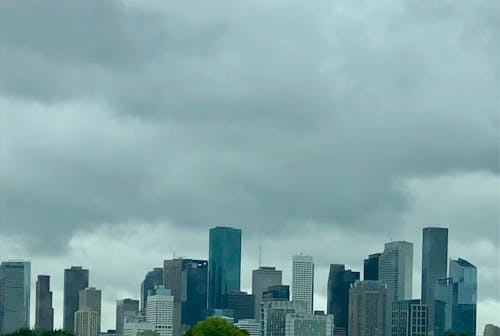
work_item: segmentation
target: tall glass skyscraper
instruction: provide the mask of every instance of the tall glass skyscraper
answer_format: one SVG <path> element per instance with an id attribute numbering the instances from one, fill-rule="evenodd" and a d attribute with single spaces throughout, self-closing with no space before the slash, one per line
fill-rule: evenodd
<path id="1" fill-rule="evenodd" d="M 460 258 L 456 260 L 450 260 L 450 277 L 453 282 L 453 295 L 452 318 L 452 331 L 456 334 L 460 334 L 464 333 L 468 335 L 476 335 L 476 316 L 477 294 L 477 271 L 476 267 L 466 260 Z"/>
<path id="2" fill-rule="evenodd" d="M 432 227 L 423 228 L 422 255 L 422 269 L 421 296 L 422 304 L 428 304 L 429 319 L 428 323 L 429 331 L 433 331 L 435 326 L 435 313 L 434 304 L 435 299 L 434 290 L 436 285 L 436 281 L 447 277 L 448 247 L 448 228 Z"/>
<path id="3" fill-rule="evenodd" d="M 36 314 L 35 329 L 53 330 L 53 324 L 54 310 L 52 306 L 52 293 L 50 290 L 50 276 L 46 275 L 38 275 L 36 286 Z"/>
<path id="4" fill-rule="evenodd" d="M 73 266 L 69 269 L 65 269 L 64 274 L 64 296 L 63 319 L 63 330 L 73 333 L 75 331 L 75 327 L 74 323 L 75 313 L 79 308 L 79 295 L 80 291 L 88 287 L 89 281 L 89 270 L 84 269 L 80 266 Z"/>
<path id="5" fill-rule="evenodd" d="M 145 311 L 147 304 L 147 298 L 150 291 L 154 290 L 156 286 L 163 285 L 163 268 L 158 267 L 154 269 L 146 274 L 145 278 L 141 284 L 141 309 Z"/>
<path id="6" fill-rule="evenodd" d="M 29 327 L 30 315 L 30 290 L 31 268 L 30 262 L 24 261 L 7 261 L 0 264 L 0 334 L 4 334 L 16 331 L 17 329 Z"/>
<path id="7" fill-rule="evenodd" d="M 222 308 L 223 304 L 222 299 L 223 295 L 233 291 L 240 291 L 241 265 L 241 230 L 230 227 L 216 227 L 209 230 L 209 260 L 208 277 L 209 281 L 208 300 L 208 309 Z"/>
<path id="8" fill-rule="evenodd" d="M 340 336 L 346 336 L 348 333 L 349 299 L 349 291 L 351 284 L 355 283 L 356 280 L 360 280 L 360 273 L 345 269 L 345 265 L 341 264 L 332 264 L 330 267 L 327 289 L 327 314 L 334 314 L 334 334 Z"/>
<path id="9" fill-rule="evenodd" d="M 363 279 L 366 280 L 371 280 L 375 281 L 378 280 L 379 264 L 379 258 L 381 254 L 382 253 L 376 253 L 374 254 L 370 254 L 368 258 L 364 260 L 364 266 Z"/>

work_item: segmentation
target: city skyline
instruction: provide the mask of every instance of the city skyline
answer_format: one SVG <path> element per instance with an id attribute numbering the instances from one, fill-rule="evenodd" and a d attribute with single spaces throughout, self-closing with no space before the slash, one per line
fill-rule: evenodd
<path id="1" fill-rule="evenodd" d="M 413 243 L 412 299 L 421 298 L 422 288 L 432 295 L 434 281 L 443 276 L 450 260 L 465 260 L 477 268 L 477 312 L 469 309 L 474 282 L 443 283 L 445 295 L 453 285 L 461 294 L 452 314 L 470 317 L 477 313 L 476 333 L 480 334 L 485 324 L 500 325 L 500 211 L 500 120 L 499 116 L 500 1 L 410 1 L 406 0 L 352 1 L 288 1 L 272 0 L 195 2 L 150 0 L 26 0 L 0 1 L 0 257 L 31 261 L 30 324 L 34 324 L 36 275 L 49 275 L 55 326 L 73 329 L 77 290 L 90 286 L 102 291 L 102 329 L 114 329 L 116 300 L 128 298 L 146 300 L 138 289 L 148 273 L 157 268 L 146 287 L 163 282 L 164 259 L 210 260 L 209 228 L 232 227 L 242 230 L 240 273 L 228 287 L 251 293 L 252 271 L 263 265 L 282 270 L 282 283 L 292 291 L 292 256 L 302 254 L 314 257 L 313 309 L 326 310 L 329 265 L 340 264 L 364 277 L 364 259 L 383 251 L 386 243 L 405 241 Z M 433 260 L 422 256 L 422 228 L 443 227 L 449 230 L 447 253 L 427 287 L 421 265 Z M 90 271 L 88 280 L 72 291 L 66 324 L 63 320 L 64 270 L 76 265 Z"/>

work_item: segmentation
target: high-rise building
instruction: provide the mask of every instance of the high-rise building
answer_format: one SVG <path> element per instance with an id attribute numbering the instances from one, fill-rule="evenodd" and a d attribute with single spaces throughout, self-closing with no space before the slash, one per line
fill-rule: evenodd
<path id="1" fill-rule="evenodd" d="M 131 315 L 125 315 L 124 322 L 124 327 L 122 336 L 139 336 L 140 334 L 144 335 L 143 333 L 147 331 L 151 331 L 155 335 L 153 336 L 158 336 L 155 330 L 155 325 L 152 323 L 148 323 L 145 315 L 137 314 Z"/>
<path id="2" fill-rule="evenodd" d="M 98 312 L 87 307 L 82 307 L 77 310 L 74 314 L 74 325 L 75 331 L 74 329 L 75 336 L 97 336 L 99 332 L 99 324 L 98 320 L 99 316 Z"/>
<path id="3" fill-rule="evenodd" d="M 248 332 L 250 336 L 261 336 L 261 326 L 259 321 L 255 319 L 242 319 L 237 322 L 234 325 L 240 329 Z"/>
<path id="4" fill-rule="evenodd" d="M 402 300 L 398 301 L 394 301 L 393 304 L 392 311 L 391 336 L 427 336 L 427 315 L 428 309 L 427 305 L 422 305 L 420 300 Z"/>
<path id="5" fill-rule="evenodd" d="M 317 314 L 306 314 L 295 313 L 291 314 L 286 314 L 286 323 L 285 335 L 288 336 L 332 336 L 333 332 L 334 323 L 333 319 L 333 315 Z"/>
<path id="6" fill-rule="evenodd" d="M 334 331 L 336 336 L 348 336 L 349 307 L 349 293 L 350 287 L 356 280 L 360 280 L 360 273 L 345 269 L 345 265 L 341 264 L 331 264 L 329 274 L 327 288 L 327 313 L 334 315 Z"/>
<path id="7" fill-rule="evenodd" d="M 75 331 L 74 322 L 74 314 L 79 308 L 79 294 L 80 290 L 87 288 L 89 283 L 89 271 L 79 266 L 73 266 L 69 269 L 65 269 L 64 274 L 64 293 L 63 316 L 63 330 L 73 333 Z"/>
<path id="8" fill-rule="evenodd" d="M 483 336 L 500 336 L 500 327 L 492 324 L 486 324 L 483 332 Z"/>
<path id="9" fill-rule="evenodd" d="M 261 302 L 264 300 L 285 301 L 289 301 L 290 299 L 290 289 L 288 285 L 272 285 L 274 286 L 269 286 L 266 291 L 264 291 Z M 259 309 L 259 316 L 260 314 L 260 307 Z"/>
<path id="10" fill-rule="evenodd" d="M 261 331 L 263 336 L 285 336 L 286 328 L 286 315 L 296 313 L 307 314 L 307 305 L 306 301 L 269 301 L 265 300 L 261 302 Z"/>
<path id="11" fill-rule="evenodd" d="M 447 277 L 448 247 L 448 228 L 432 227 L 423 228 L 422 255 L 422 270 L 421 293 L 422 304 L 428 304 L 429 319 L 428 322 L 429 331 L 434 330 L 435 325 L 434 321 L 436 313 L 434 307 L 434 300 L 435 302 L 434 292 L 436 281 Z"/>
<path id="12" fill-rule="evenodd" d="M 238 291 L 233 291 L 223 295 L 223 309 L 232 309 L 234 313 L 235 320 L 237 321 L 241 319 L 253 319 L 255 312 L 255 296 L 246 292 Z"/>
<path id="13" fill-rule="evenodd" d="M 370 254 L 368 258 L 364 260 L 364 264 L 363 277 L 364 280 L 370 280 L 375 281 L 380 279 L 378 279 L 379 267 L 379 258 L 381 255 L 381 253 L 377 253 L 375 254 Z"/>
<path id="14" fill-rule="evenodd" d="M 379 281 L 357 281 L 350 287 L 349 300 L 349 319 L 348 336 L 384 336 L 386 332 L 386 313 L 387 286 Z"/>
<path id="15" fill-rule="evenodd" d="M 31 266 L 30 262 L 24 261 L 5 261 L 0 266 L 0 334 L 4 334 L 13 332 L 21 328 L 28 328 L 30 320 L 30 292 Z"/>
<path id="16" fill-rule="evenodd" d="M 208 294 L 208 309 L 222 308 L 222 296 L 232 291 L 240 291 L 241 261 L 241 230 L 230 227 L 216 227 L 209 230 L 209 267 L 208 271 L 209 275 Z"/>
<path id="17" fill-rule="evenodd" d="M 452 315 L 453 293 L 453 283 L 452 278 L 444 278 L 442 279 L 438 279 L 435 284 L 434 295 L 434 299 L 440 301 L 444 302 L 444 320 L 434 324 L 434 331 L 436 336 L 441 336 L 451 332 L 452 322 Z M 434 313 L 434 321 L 438 319 Z M 444 326 L 444 329 L 436 326 Z M 442 314 L 437 314 L 440 316 Z"/>
<path id="18" fill-rule="evenodd" d="M 116 301 L 116 332 L 119 336 L 123 336 L 124 328 L 124 324 L 126 316 L 134 316 L 138 314 L 139 310 L 139 300 L 135 300 L 130 298 L 119 300 Z"/>
<path id="19" fill-rule="evenodd" d="M 198 322 L 203 320 L 206 314 L 207 300 L 207 285 L 208 263 L 206 260 L 183 259 L 164 260 L 164 281 L 165 287 L 171 289 L 174 297 L 174 335 L 180 335 L 188 328 L 193 326 Z"/>
<path id="20" fill-rule="evenodd" d="M 456 260 L 450 260 L 449 266 L 450 277 L 453 282 L 453 294 L 452 317 L 452 324 L 451 328 L 454 334 L 459 334 L 476 335 L 476 317 L 477 295 L 477 270 L 475 266 L 466 260 L 460 258 Z"/>
<path id="21" fill-rule="evenodd" d="M 36 285 L 36 299 L 35 308 L 36 306 L 35 327 L 37 329 L 52 330 L 53 328 L 54 310 L 52 306 L 52 293 L 50 290 L 50 276 L 46 275 L 38 275 Z"/>
<path id="22" fill-rule="evenodd" d="M 154 268 L 146 274 L 145 278 L 141 284 L 141 308 L 142 310 L 146 309 L 147 303 L 147 299 L 150 290 L 154 290 L 155 287 L 162 285 L 164 280 L 163 273 L 163 268 Z"/>
<path id="23" fill-rule="evenodd" d="M 255 311 L 254 315 L 257 320 L 260 320 L 260 303 L 262 299 L 264 293 L 270 286 L 282 284 L 282 271 L 278 270 L 274 267 L 259 267 L 259 269 L 252 271 L 252 293 L 255 297 Z"/>
<path id="24" fill-rule="evenodd" d="M 79 311 L 86 312 L 87 310 L 94 311 L 98 314 L 96 316 L 97 322 L 97 332 L 100 332 L 101 318 L 101 290 L 97 290 L 97 289 L 93 287 L 82 289 L 79 293 Z M 87 315 L 90 316 L 92 315 Z M 76 317 L 75 320 L 76 322 Z M 76 328 L 75 331 L 76 333 Z M 94 335 L 95 336 L 98 334 Z"/>
<path id="25" fill-rule="evenodd" d="M 312 313 L 313 309 L 314 280 L 314 269 L 313 258 L 310 256 L 306 256 L 301 254 L 293 256 L 292 279 L 292 301 L 306 301 L 307 313 Z"/>
<path id="26" fill-rule="evenodd" d="M 157 286 L 155 295 L 147 297 L 146 318 L 147 322 L 153 324 L 155 327 L 155 331 L 161 336 L 173 336 L 173 323 L 174 297 L 170 289 L 167 289 L 162 286 Z"/>

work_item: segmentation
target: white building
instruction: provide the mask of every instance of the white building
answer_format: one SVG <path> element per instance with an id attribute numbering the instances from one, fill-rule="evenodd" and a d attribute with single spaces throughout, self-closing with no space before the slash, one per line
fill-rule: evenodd
<path id="1" fill-rule="evenodd" d="M 285 336 L 286 322 L 286 315 L 296 313 L 303 314 L 307 314 L 307 303 L 304 301 L 267 301 L 265 300 L 261 302 L 262 311 L 261 309 L 261 335 L 266 336 Z"/>
<path id="2" fill-rule="evenodd" d="M 292 301 L 302 301 L 306 302 L 306 308 L 308 313 L 312 313 L 313 305 L 314 281 L 314 269 L 313 258 L 310 256 L 305 256 L 301 254 L 293 256 L 292 283 Z"/>
<path id="3" fill-rule="evenodd" d="M 162 286 L 158 286 L 156 290 L 156 294 L 148 297 L 147 298 L 146 317 L 146 321 L 154 325 L 155 329 L 159 336 L 173 336 L 173 320 L 174 298 L 171 294 L 171 289 L 166 289 Z"/>
<path id="4" fill-rule="evenodd" d="M 124 319 L 123 336 L 136 336 L 140 333 L 144 333 L 146 331 L 151 331 L 155 332 L 156 329 L 154 324 L 146 321 L 146 316 L 136 314 L 132 315 L 125 315 Z"/>
<path id="5" fill-rule="evenodd" d="M 82 307 L 74 313 L 74 318 L 75 336 L 97 336 L 99 332 L 98 325 L 98 312 L 87 307 Z"/>
<path id="6" fill-rule="evenodd" d="M 0 333 L 1 335 L 15 331 L 20 328 L 28 328 L 30 319 L 30 289 L 31 267 L 30 262 L 20 261 L 7 261 L 0 264 Z"/>
<path id="7" fill-rule="evenodd" d="M 334 322 L 333 315 L 315 314 L 286 314 L 286 325 L 285 336 L 301 336 L 305 335 L 310 336 L 332 336 L 334 329 Z"/>
<path id="8" fill-rule="evenodd" d="M 101 318 L 101 290 L 97 290 L 97 289 L 93 287 L 89 287 L 84 289 L 79 292 L 79 310 L 87 308 L 93 311 L 97 312 L 97 332 L 100 332 Z M 76 324 L 75 326 L 75 333 L 76 331 Z"/>
<path id="9" fill-rule="evenodd" d="M 259 321 L 255 319 L 242 319 L 235 323 L 235 326 L 243 330 L 245 330 L 249 332 L 250 336 L 261 336 L 261 326 Z"/>

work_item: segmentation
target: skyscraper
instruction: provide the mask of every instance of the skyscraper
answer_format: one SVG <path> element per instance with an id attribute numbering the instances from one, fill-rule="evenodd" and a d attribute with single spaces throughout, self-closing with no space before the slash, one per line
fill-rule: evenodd
<path id="1" fill-rule="evenodd" d="M 75 331 L 74 329 L 75 336 L 97 336 L 99 332 L 98 312 L 87 307 L 82 307 L 77 310 L 74 314 L 74 325 Z"/>
<path id="2" fill-rule="evenodd" d="M 305 256 L 301 254 L 293 256 L 292 279 L 292 300 L 297 301 L 305 301 L 307 310 L 308 313 L 312 313 L 313 307 L 314 281 L 314 269 L 313 258 L 310 256 Z"/>
<path id="3" fill-rule="evenodd" d="M 286 336 L 286 318 L 287 314 L 292 314 L 296 313 L 307 314 L 307 305 L 306 301 L 266 301 L 262 301 L 262 314 L 261 318 L 262 336 Z"/>
<path id="4" fill-rule="evenodd" d="M 420 300 L 403 300 L 399 301 L 394 301 L 392 309 L 392 321 L 391 336 L 427 336 L 427 312 L 428 308 L 427 305 L 422 305 Z"/>
<path id="5" fill-rule="evenodd" d="M 85 312 L 88 310 L 93 311 L 97 313 L 96 317 L 97 323 L 97 332 L 100 332 L 101 318 L 101 291 L 93 287 L 82 289 L 79 293 L 79 311 Z M 93 315 L 87 315 L 90 317 Z M 75 320 L 76 322 L 76 317 Z M 76 333 L 76 328 L 75 331 Z"/>
<path id="6" fill-rule="evenodd" d="M 453 282 L 453 294 L 452 317 L 452 324 L 451 329 L 456 334 L 460 334 L 464 333 L 468 335 L 476 335 L 476 316 L 477 294 L 477 270 L 475 266 L 466 260 L 460 258 L 456 260 L 450 260 L 450 276 Z"/>
<path id="7" fill-rule="evenodd" d="M 46 275 L 38 275 L 36 286 L 36 307 L 35 328 L 38 329 L 52 330 L 53 326 L 54 310 L 52 306 L 52 293 L 50 290 L 50 276 Z"/>
<path id="8" fill-rule="evenodd" d="M 274 286 L 269 286 L 266 291 L 264 291 L 261 302 L 265 300 L 268 301 L 268 300 L 281 301 L 289 301 L 290 299 L 290 289 L 288 285 L 272 285 Z M 260 314 L 260 308 L 259 310 L 259 316 Z"/>
<path id="9" fill-rule="evenodd" d="M 437 280 L 447 277 L 448 239 L 448 228 L 431 227 L 423 228 L 422 255 L 422 271 L 421 292 L 422 304 L 427 304 L 429 311 L 429 320 L 428 326 L 430 331 L 434 330 L 435 311 L 434 306 L 435 299 L 434 294 L 435 285 Z"/>
<path id="10" fill-rule="evenodd" d="M 262 299 L 264 293 L 270 286 L 282 284 L 282 271 L 278 270 L 274 267 L 259 267 L 259 269 L 252 271 L 252 293 L 255 297 L 255 312 L 254 314 L 256 319 L 260 320 L 260 303 Z"/>
<path id="11" fill-rule="evenodd" d="M 89 283 L 89 271 L 79 266 L 73 266 L 69 269 L 65 269 L 64 274 L 64 295 L 63 318 L 63 330 L 73 333 L 75 331 L 74 320 L 74 313 L 79 309 L 79 294 L 80 290 L 87 288 Z"/>
<path id="12" fill-rule="evenodd" d="M 378 280 L 386 284 L 390 301 L 409 300 L 412 296 L 412 282 L 413 260 L 413 244 L 405 241 L 397 241 L 385 244 L 384 252 L 379 256 L 379 273 Z M 392 307 L 392 301 L 389 306 Z"/>
<path id="13" fill-rule="evenodd" d="M 387 294 L 386 285 L 379 281 L 356 281 L 350 289 L 349 300 L 349 321 L 348 336 L 384 336 L 386 331 L 386 296 Z"/>
<path id="14" fill-rule="evenodd" d="M 364 260 L 364 264 L 363 277 L 364 280 L 372 280 L 374 281 L 378 280 L 379 266 L 379 258 L 381 255 L 381 253 L 378 253 L 374 254 L 370 254 L 368 258 Z"/>
<path id="15" fill-rule="evenodd" d="M 16 331 L 21 328 L 28 328 L 30 319 L 30 290 L 31 268 L 30 262 L 24 261 L 7 261 L 0 264 L 0 334 L 4 334 Z"/>
<path id="16" fill-rule="evenodd" d="M 286 326 L 285 335 L 288 336 L 332 336 L 333 332 L 333 325 L 334 323 L 332 315 L 316 314 L 307 314 L 293 313 L 286 315 Z"/>
<path id="17" fill-rule="evenodd" d="M 223 295 L 223 309 L 232 309 L 234 313 L 234 317 L 236 321 L 243 319 L 253 319 L 255 312 L 255 296 L 246 292 L 237 291 L 233 291 Z"/>
<path id="18" fill-rule="evenodd" d="M 155 268 L 146 274 L 145 278 L 141 284 L 141 309 L 146 309 L 147 301 L 148 294 L 150 290 L 153 290 L 157 286 L 163 285 L 163 268 Z"/>
<path id="19" fill-rule="evenodd" d="M 345 269 L 345 265 L 341 264 L 331 264 L 329 274 L 327 288 L 327 314 L 333 314 L 334 318 L 334 327 L 335 335 L 342 336 L 348 335 L 349 300 L 349 291 L 350 287 L 356 280 L 360 280 L 360 273 Z"/>
<path id="20" fill-rule="evenodd" d="M 123 336 L 124 329 L 124 325 L 125 317 L 131 315 L 136 315 L 139 311 L 139 300 L 135 300 L 130 298 L 119 300 L 116 301 L 116 332 L 119 336 Z"/>
<path id="21" fill-rule="evenodd" d="M 451 331 L 452 321 L 452 315 L 453 293 L 453 283 L 452 278 L 445 278 L 436 280 L 434 291 L 434 299 L 444 303 L 444 320 L 439 323 L 435 323 L 434 329 L 435 336 L 442 336 Z"/>
<path id="22" fill-rule="evenodd" d="M 207 305 L 207 285 L 208 263 L 206 260 L 180 259 L 164 260 L 164 281 L 165 287 L 171 289 L 174 300 L 174 335 L 179 335 L 188 327 L 194 326 L 198 322 L 204 319 Z"/>
<path id="23" fill-rule="evenodd" d="M 241 259 L 241 230 L 230 227 L 216 227 L 209 230 L 209 266 L 208 271 L 209 275 L 208 294 L 208 309 L 222 308 L 222 296 L 232 291 L 240 291 Z"/>
<path id="24" fill-rule="evenodd" d="M 155 330 L 159 336 L 173 336 L 173 320 L 174 298 L 171 294 L 171 290 L 167 289 L 162 286 L 158 286 L 156 290 L 156 294 L 148 297 L 146 311 L 146 318 L 147 322 L 152 324 L 155 326 Z"/>

